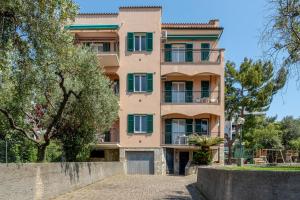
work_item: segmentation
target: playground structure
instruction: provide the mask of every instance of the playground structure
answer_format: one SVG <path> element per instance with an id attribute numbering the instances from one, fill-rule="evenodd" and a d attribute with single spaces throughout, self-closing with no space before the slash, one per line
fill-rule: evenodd
<path id="1" fill-rule="evenodd" d="M 260 149 L 255 152 L 254 160 L 254 164 L 264 164 L 275 163 L 273 164 L 280 163 L 295 163 L 299 161 L 299 152 L 297 151 L 292 150 L 274 149 Z"/>

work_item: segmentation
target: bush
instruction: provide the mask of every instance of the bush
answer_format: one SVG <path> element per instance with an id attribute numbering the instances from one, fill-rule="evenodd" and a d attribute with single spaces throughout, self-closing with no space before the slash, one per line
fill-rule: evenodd
<path id="1" fill-rule="evenodd" d="M 209 152 L 200 150 L 196 152 L 195 152 L 193 156 L 193 160 L 194 164 L 201 165 L 207 165 L 211 164 L 212 160 L 211 154 Z"/>

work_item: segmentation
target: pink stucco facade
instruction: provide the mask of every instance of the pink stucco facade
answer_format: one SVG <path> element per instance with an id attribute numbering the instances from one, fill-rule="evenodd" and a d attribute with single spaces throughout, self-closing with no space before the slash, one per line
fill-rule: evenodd
<path id="1" fill-rule="evenodd" d="M 107 47 L 105 52 L 99 51 L 99 59 L 105 73 L 111 80 L 116 82 L 117 92 L 119 96 L 120 111 L 118 120 L 112 127 L 110 141 L 98 144 L 98 148 L 102 147 L 120 150 L 120 160 L 126 162 L 126 151 L 155 151 L 155 174 L 167 173 L 166 148 L 174 148 L 174 173 L 179 173 L 179 162 L 178 152 L 183 151 L 189 152 L 190 161 L 192 157 L 192 153 L 195 149 L 185 143 L 180 145 L 166 137 L 166 119 L 172 120 L 172 129 L 178 127 L 174 123 L 181 119 L 183 123 L 193 120 L 193 128 L 189 129 L 194 133 L 200 130 L 211 136 L 224 137 L 224 50 L 218 47 L 218 42 L 223 30 L 219 25 L 219 20 L 213 20 L 205 24 L 162 24 L 162 7 L 121 7 L 118 13 L 104 14 L 106 13 L 79 14 L 72 25 L 78 26 L 69 30 L 74 34 L 76 43 L 87 43 L 96 45 L 96 48 L 105 48 L 98 44 L 104 42 Z M 128 92 L 128 74 L 151 74 L 152 80 L 146 84 L 152 84 L 152 90 L 141 92 Z M 128 51 L 128 33 L 134 33 L 134 45 L 136 45 L 136 36 L 142 35 L 144 38 L 144 33 L 152 33 L 152 40 L 146 39 L 146 45 L 151 42 L 153 47 L 149 50 L 133 51 Z M 147 128 L 152 125 L 152 130 L 148 133 L 136 133 L 136 115 L 152 115 L 152 121 L 147 121 Z M 220 145 L 214 155 L 214 162 L 223 163 L 223 145 Z M 129 133 L 129 115 L 134 116 L 133 133 Z M 168 91 L 166 87 L 171 87 L 172 91 Z M 157 151 L 162 155 L 157 157 Z M 165 50 L 168 45 L 171 49 Z M 87 27 L 91 24 L 95 27 Z M 181 137 L 185 137 L 184 133 Z"/>

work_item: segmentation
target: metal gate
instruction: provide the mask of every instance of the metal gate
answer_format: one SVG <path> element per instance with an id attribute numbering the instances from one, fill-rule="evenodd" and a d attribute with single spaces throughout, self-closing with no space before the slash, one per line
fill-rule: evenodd
<path id="1" fill-rule="evenodd" d="M 127 174 L 154 174 L 154 152 L 149 151 L 128 151 L 127 153 L 126 151 L 127 165 Z"/>

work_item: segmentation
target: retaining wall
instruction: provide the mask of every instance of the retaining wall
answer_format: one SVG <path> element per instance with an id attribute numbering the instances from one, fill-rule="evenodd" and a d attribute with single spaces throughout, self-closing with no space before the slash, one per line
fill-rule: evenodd
<path id="1" fill-rule="evenodd" d="M 300 200 L 300 172 L 295 172 L 253 171 L 249 171 L 227 170 L 215 168 L 198 168 L 197 187 L 208 200 Z"/>
<path id="2" fill-rule="evenodd" d="M 50 199 L 75 189 L 77 189 L 103 179 L 107 177 L 124 173 L 123 164 L 119 162 L 68 162 L 64 163 L 37 163 L 15 164 L 0 164 L 0 200 L 27 200 Z"/>

